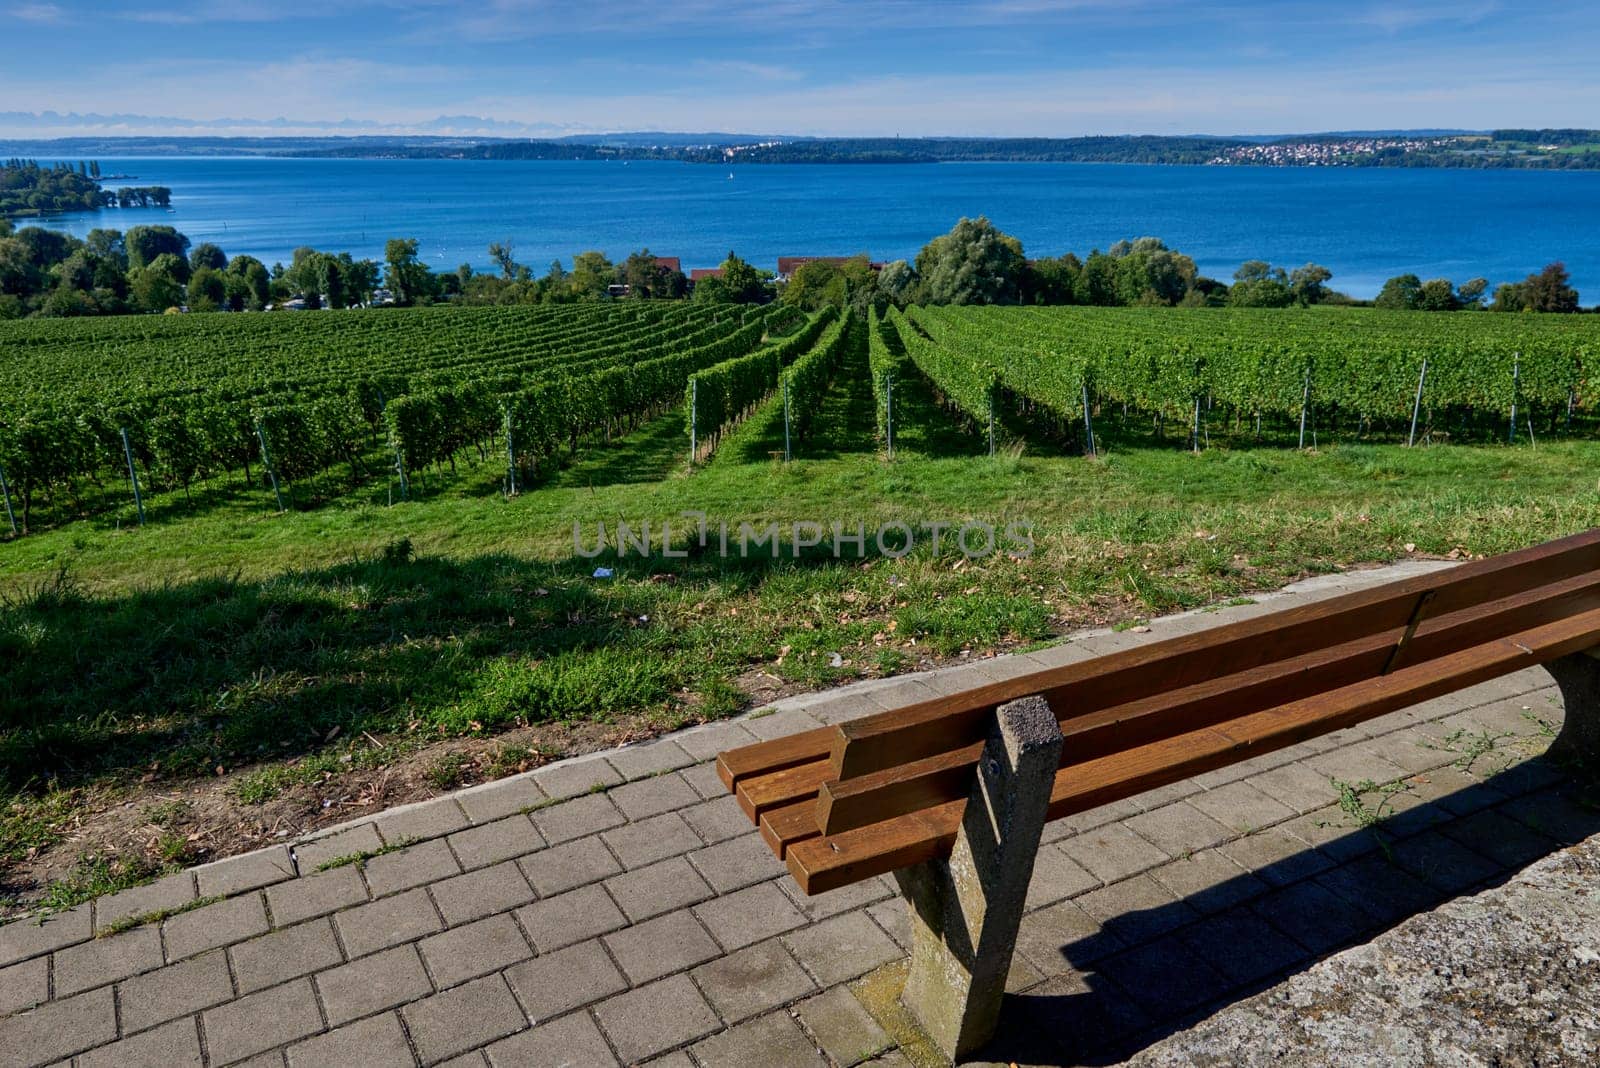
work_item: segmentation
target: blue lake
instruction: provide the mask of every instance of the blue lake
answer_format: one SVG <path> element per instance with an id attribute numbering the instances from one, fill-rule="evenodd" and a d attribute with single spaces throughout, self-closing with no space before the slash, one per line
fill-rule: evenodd
<path id="1" fill-rule="evenodd" d="M 1481 171 L 1432 169 L 1284 169 L 1075 164 L 768 165 L 721 167 L 672 163 L 166 158 L 100 160 L 108 172 L 136 175 L 124 184 L 170 185 L 175 209 L 116 210 L 59 217 L 50 223 L 81 235 L 94 227 L 168 222 L 198 241 L 216 241 L 226 252 L 285 262 L 300 244 L 380 259 L 387 237 L 416 237 L 430 267 L 488 266 L 487 243 L 511 238 L 518 259 L 542 274 L 552 260 L 597 247 L 617 259 L 641 247 L 682 259 L 685 269 L 718 264 L 730 249 L 770 270 L 778 256 L 868 253 L 875 259 L 907 258 L 963 215 L 986 214 L 1037 257 L 1108 246 L 1120 238 L 1154 235 L 1195 258 L 1203 272 L 1226 280 L 1245 259 L 1260 258 L 1291 267 L 1315 260 L 1334 271 L 1333 287 L 1368 298 L 1393 274 L 1514 281 L 1554 259 L 1565 261 L 1586 303 L 1600 302 L 1600 172 Z"/>

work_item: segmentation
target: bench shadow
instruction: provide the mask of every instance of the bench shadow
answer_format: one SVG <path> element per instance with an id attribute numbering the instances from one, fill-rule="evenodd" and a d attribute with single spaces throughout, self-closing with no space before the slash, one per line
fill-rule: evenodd
<path id="1" fill-rule="evenodd" d="M 1007 997 L 997 1037 L 979 1059 L 1011 1065 L 1107 1065 L 1120 1061 L 1341 951 L 1454 899 L 1503 884 L 1536 860 L 1600 832 L 1600 808 L 1594 804 L 1595 786 L 1541 755 L 1461 790 L 1405 810 L 1373 828 L 1359 829 L 1173 902 L 1113 917 L 1085 936 L 1055 947 L 1067 973 Z M 1070 899 L 1048 908 L 1074 907 Z"/>

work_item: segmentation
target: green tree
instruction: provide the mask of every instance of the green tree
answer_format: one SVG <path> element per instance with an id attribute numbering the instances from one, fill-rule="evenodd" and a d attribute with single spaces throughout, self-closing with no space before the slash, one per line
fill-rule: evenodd
<path id="1" fill-rule="evenodd" d="M 1526 294 L 1521 283 L 1507 283 L 1500 284 L 1496 289 L 1490 310 L 1497 312 L 1519 312 L 1527 309 Z"/>
<path id="2" fill-rule="evenodd" d="M 397 304 L 407 305 L 428 301 L 435 291 L 434 280 L 430 271 L 418 258 L 418 243 L 416 239 L 397 239 L 387 240 L 385 247 L 385 282 Z"/>
<path id="3" fill-rule="evenodd" d="M 1462 284 L 1457 291 L 1456 298 L 1458 302 L 1463 308 L 1476 309 L 1482 309 L 1488 287 L 1487 278 L 1477 277 Z"/>
<path id="4" fill-rule="evenodd" d="M 610 286 L 617 283 L 617 271 L 612 262 L 600 251 L 593 250 L 580 253 L 574 257 L 572 270 L 567 278 L 567 283 L 575 299 L 582 301 L 594 301 L 606 298 Z"/>
<path id="5" fill-rule="evenodd" d="M 1029 264 L 1026 271 L 1022 298 L 1025 303 L 1048 305 L 1068 305 L 1078 303 L 1083 265 L 1076 255 L 1069 253 L 1061 257 L 1038 259 Z"/>
<path id="6" fill-rule="evenodd" d="M 1534 311 L 1558 313 L 1577 312 L 1579 305 L 1579 294 L 1569 283 L 1569 274 L 1563 263 L 1559 261 L 1548 265 L 1536 274 L 1530 274 L 1523 284 L 1525 307 Z"/>
<path id="7" fill-rule="evenodd" d="M 189 256 L 189 263 L 192 271 L 204 267 L 220 272 L 226 268 L 227 258 L 221 248 L 212 242 L 204 242 L 193 249 Z"/>
<path id="8" fill-rule="evenodd" d="M 507 281 L 520 280 L 527 280 L 530 273 L 527 268 L 515 261 L 513 241 L 508 238 L 501 242 L 492 242 L 488 247 L 488 254 L 501 270 L 503 279 Z"/>
<path id="9" fill-rule="evenodd" d="M 1460 306 L 1451 279 L 1439 278 L 1423 282 L 1416 290 L 1414 308 L 1423 311 L 1450 312 L 1458 310 Z"/>
<path id="10" fill-rule="evenodd" d="M 935 304 L 1014 304 L 1020 301 L 1026 264 L 1021 243 L 1015 238 L 1000 232 L 985 216 L 974 219 L 962 218 L 950 232 L 934 239 L 919 252 L 916 261 L 917 274 L 923 279 L 926 300 Z"/>
<path id="11" fill-rule="evenodd" d="M 1091 251 L 1080 272 L 1078 290 L 1078 303 L 1096 306 L 1113 306 L 1119 303 L 1117 288 L 1117 263 L 1115 258 L 1097 249 Z"/>
<path id="12" fill-rule="evenodd" d="M 116 229 L 96 228 L 89 231 L 85 239 L 86 246 L 98 254 L 115 258 L 120 261 L 125 270 L 127 266 L 127 254 L 122 232 Z"/>
<path id="13" fill-rule="evenodd" d="M 130 268 L 146 267 L 161 255 L 172 255 L 181 261 L 181 273 L 175 276 L 178 282 L 186 282 L 189 274 L 189 265 L 186 257 L 190 242 L 188 238 L 170 226 L 141 226 L 131 227 L 124 235 L 124 243 Z"/>
<path id="14" fill-rule="evenodd" d="M 1375 307 L 1393 310 L 1406 310 L 1416 308 L 1422 282 L 1417 275 L 1409 273 L 1391 278 L 1386 281 L 1374 303 Z"/>
<path id="15" fill-rule="evenodd" d="M 630 255 L 618 271 L 623 284 L 629 287 L 629 297 L 636 299 L 674 299 L 682 296 L 686 290 L 686 281 L 681 272 L 673 270 L 659 262 L 658 258 L 645 248 Z"/>
<path id="16" fill-rule="evenodd" d="M 183 283 L 178 277 L 178 272 L 187 268 L 187 261 L 171 253 L 162 253 L 146 265 L 132 268 L 128 275 L 130 299 L 137 308 L 150 312 L 163 312 L 183 303 Z"/>
<path id="17" fill-rule="evenodd" d="M 227 272 L 229 279 L 229 298 L 234 310 L 262 310 L 271 300 L 270 276 L 264 264 L 253 257 L 241 255 L 233 258 L 228 265 Z"/>
<path id="18" fill-rule="evenodd" d="M 1333 276 L 1329 268 L 1313 263 L 1308 263 L 1301 267 L 1294 269 L 1289 275 L 1289 283 L 1296 302 L 1303 306 L 1323 303 L 1329 294 L 1326 284 Z"/>
<path id="19" fill-rule="evenodd" d="M 1287 273 L 1281 268 L 1275 268 L 1265 261 L 1251 260 L 1243 264 L 1235 273 L 1234 282 L 1229 291 L 1228 304 L 1237 307 L 1253 307 L 1276 308 L 1286 307 L 1294 303 L 1296 298 Z"/>
<path id="20" fill-rule="evenodd" d="M 203 265 L 193 270 L 187 288 L 189 310 L 197 312 L 217 311 L 225 307 L 227 300 L 227 285 L 224 273 L 208 265 Z"/>
<path id="21" fill-rule="evenodd" d="M 913 302 L 920 281 L 916 275 L 914 268 L 905 260 L 901 259 L 886 263 L 878 275 L 877 291 L 885 300 L 900 306 Z"/>
<path id="22" fill-rule="evenodd" d="M 729 255 L 721 264 L 722 275 L 720 281 L 730 299 L 737 303 L 764 303 L 771 300 L 774 292 L 771 273 L 756 268 L 730 251 Z"/>

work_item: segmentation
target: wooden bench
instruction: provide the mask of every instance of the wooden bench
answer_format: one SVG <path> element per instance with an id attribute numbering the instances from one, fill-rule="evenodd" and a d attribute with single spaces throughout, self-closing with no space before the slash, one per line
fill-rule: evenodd
<path id="1" fill-rule="evenodd" d="M 817 894 L 892 871 L 912 905 L 913 961 L 902 1002 L 952 1061 L 976 1049 L 992 1036 L 1043 823 L 1100 806 L 1535 665 L 1547 665 L 1561 689 L 1567 714 L 1551 755 L 1600 766 L 1600 600 L 1600 528 L 1540 546 L 1092 659 L 723 753 L 716 764 L 723 781 L 805 894 Z"/>

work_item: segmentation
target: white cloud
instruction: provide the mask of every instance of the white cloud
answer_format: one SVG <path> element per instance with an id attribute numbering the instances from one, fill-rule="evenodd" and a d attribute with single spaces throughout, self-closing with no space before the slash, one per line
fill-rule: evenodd
<path id="1" fill-rule="evenodd" d="M 26 3 L 9 8 L 9 14 L 16 18 L 26 22 L 39 23 L 55 23 L 60 21 L 65 13 L 58 5 L 51 3 Z"/>

